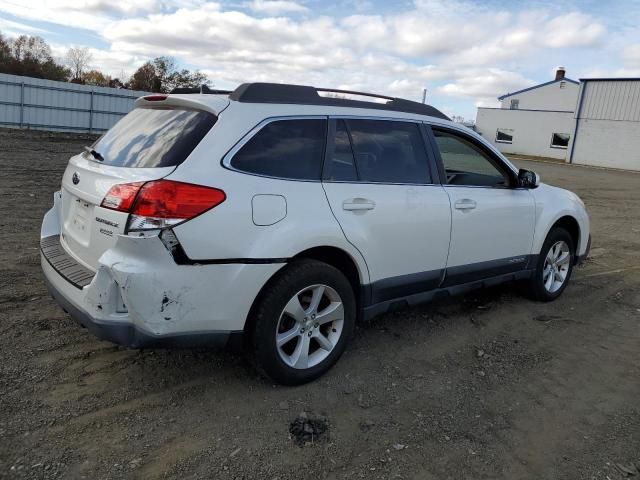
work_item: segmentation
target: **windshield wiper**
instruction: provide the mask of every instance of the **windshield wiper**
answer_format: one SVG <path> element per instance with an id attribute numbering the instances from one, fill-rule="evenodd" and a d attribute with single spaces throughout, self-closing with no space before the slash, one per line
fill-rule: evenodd
<path id="1" fill-rule="evenodd" d="M 105 161 L 104 160 L 104 157 L 99 153 L 90 147 L 85 145 L 84 150 L 89 153 L 97 160 L 101 162 Z"/>

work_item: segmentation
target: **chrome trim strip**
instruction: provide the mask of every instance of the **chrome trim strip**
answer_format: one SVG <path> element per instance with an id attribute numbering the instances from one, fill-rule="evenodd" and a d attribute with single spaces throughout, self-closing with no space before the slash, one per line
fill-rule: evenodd
<path id="1" fill-rule="evenodd" d="M 398 122 L 413 123 L 419 124 L 426 122 L 421 119 L 413 119 L 393 117 L 370 116 L 360 115 L 329 115 L 329 119 L 341 119 L 364 120 L 392 121 Z"/>

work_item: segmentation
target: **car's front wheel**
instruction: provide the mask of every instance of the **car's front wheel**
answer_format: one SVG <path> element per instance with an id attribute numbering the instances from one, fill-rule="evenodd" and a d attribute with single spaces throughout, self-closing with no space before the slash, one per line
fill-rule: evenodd
<path id="1" fill-rule="evenodd" d="M 250 346 L 257 368 L 278 383 L 296 385 L 311 381 L 326 372 L 341 356 L 355 327 L 356 307 L 355 297 L 350 283 L 342 273 L 332 266 L 313 260 L 301 260 L 291 264 L 278 274 L 267 287 L 254 310 Z"/>
<path id="2" fill-rule="evenodd" d="M 565 229 L 558 227 L 550 231 L 544 243 L 539 256 L 536 269 L 530 281 L 529 290 L 532 298 L 541 301 L 552 301 L 559 297 L 566 287 L 571 276 L 575 257 L 575 249 L 572 237 Z"/>

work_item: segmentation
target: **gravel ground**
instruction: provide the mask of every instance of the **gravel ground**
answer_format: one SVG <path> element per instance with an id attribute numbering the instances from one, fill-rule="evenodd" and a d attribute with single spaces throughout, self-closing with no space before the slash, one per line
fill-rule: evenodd
<path id="1" fill-rule="evenodd" d="M 304 478 L 433 479 L 616 479 L 640 475 L 640 225 L 640 174 L 543 163 L 517 162 L 540 173 L 544 181 L 576 191 L 585 200 L 591 216 L 594 239 L 591 259 L 578 269 L 562 298 L 548 305 L 525 300 L 516 286 L 506 286 L 383 316 L 359 327 L 351 346 L 333 371 L 312 384 L 295 388 L 275 386 L 255 374 L 237 354 L 199 350 L 128 350 L 97 340 L 71 320 L 47 294 L 40 273 L 38 249 L 40 222 L 58 185 L 68 157 L 92 140 L 72 135 L 0 130 L 0 478 L 139 478 L 296 479 Z"/>

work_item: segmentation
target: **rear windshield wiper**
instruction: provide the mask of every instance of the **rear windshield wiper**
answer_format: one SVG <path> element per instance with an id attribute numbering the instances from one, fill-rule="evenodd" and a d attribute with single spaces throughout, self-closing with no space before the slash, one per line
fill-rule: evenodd
<path id="1" fill-rule="evenodd" d="M 104 160 L 104 157 L 99 153 L 92 148 L 88 146 L 86 146 L 85 145 L 84 150 L 89 153 L 97 160 L 101 162 L 105 161 Z"/>

